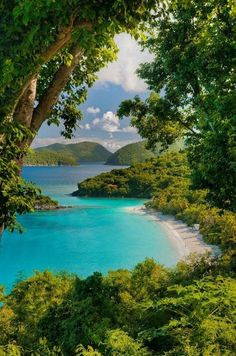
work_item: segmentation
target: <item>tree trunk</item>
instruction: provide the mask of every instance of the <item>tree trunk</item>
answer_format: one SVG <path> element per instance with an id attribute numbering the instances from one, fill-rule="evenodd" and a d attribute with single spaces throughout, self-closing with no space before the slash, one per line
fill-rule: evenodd
<path id="1" fill-rule="evenodd" d="M 30 82 L 24 92 L 16 107 L 14 114 L 14 120 L 27 127 L 30 128 L 33 114 L 36 95 L 37 83 L 37 77 L 34 77 Z"/>
<path id="2" fill-rule="evenodd" d="M 60 94 L 70 78 L 73 72 L 77 66 L 83 55 L 83 50 L 76 44 L 71 44 L 70 53 L 72 54 L 73 58 L 69 66 L 64 64 L 61 65 L 55 74 L 40 100 L 37 106 L 35 107 L 37 91 L 37 76 L 32 77 L 30 81 L 20 97 L 15 107 L 12 124 L 16 123 L 22 125 L 30 130 L 29 135 L 16 145 L 22 150 L 21 158 L 17 160 L 20 175 L 23 163 L 24 153 L 31 144 L 34 138 L 44 121 L 48 119 L 58 99 Z M 0 227 L 0 237 L 4 230 L 5 226 L 3 223 Z M 68 41 L 69 34 L 62 40 Z"/>

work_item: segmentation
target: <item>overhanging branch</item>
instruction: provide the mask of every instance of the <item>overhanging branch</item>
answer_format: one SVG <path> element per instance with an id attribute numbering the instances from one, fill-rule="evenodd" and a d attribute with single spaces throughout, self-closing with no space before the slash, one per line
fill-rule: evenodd
<path id="1" fill-rule="evenodd" d="M 25 79 L 25 84 L 21 90 L 21 92 L 18 97 L 14 105 L 13 111 L 15 117 L 15 112 L 19 109 L 18 107 L 22 105 L 22 101 L 24 101 L 26 105 L 26 100 L 28 92 L 28 88 L 30 87 L 33 80 L 40 70 L 43 64 L 45 64 L 53 58 L 61 49 L 66 47 L 70 43 L 73 33 L 76 29 L 83 28 L 92 29 L 92 24 L 86 20 L 82 21 L 76 20 L 72 17 L 70 23 L 68 26 L 61 29 L 54 43 L 53 43 L 46 49 L 42 53 L 39 57 L 40 58 L 39 63 L 34 69 L 34 73 L 30 73 L 26 80 Z"/>
<path id="2" fill-rule="evenodd" d="M 34 110 L 31 125 L 31 129 L 34 131 L 39 129 L 43 122 L 47 119 L 51 112 L 53 107 L 56 103 L 58 99 L 61 92 L 69 80 L 71 75 L 78 64 L 83 54 L 83 52 L 79 46 L 76 44 L 71 47 L 70 53 L 72 54 L 73 58 L 70 65 L 68 66 L 64 64 L 61 66 L 55 74 L 49 86 L 43 95 L 38 105 Z"/>

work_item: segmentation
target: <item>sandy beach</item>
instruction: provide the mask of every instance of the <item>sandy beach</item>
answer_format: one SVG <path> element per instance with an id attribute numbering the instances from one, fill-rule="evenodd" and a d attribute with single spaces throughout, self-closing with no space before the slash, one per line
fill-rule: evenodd
<path id="1" fill-rule="evenodd" d="M 166 231 L 168 236 L 172 241 L 175 245 L 179 252 L 181 258 L 187 257 L 189 255 L 193 253 L 202 254 L 209 252 L 215 255 L 219 255 L 220 251 L 218 247 L 214 245 L 209 245 L 204 242 L 202 236 L 198 230 L 198 226 L 190 227 L 182 221 L 176 220 L 174 216 L 169 215 L 165 215 L 152 209 L 144 207 L 127 208 L 128 213 L 141 214 L 146 214 L 152 219 L 163 226 Z"/>

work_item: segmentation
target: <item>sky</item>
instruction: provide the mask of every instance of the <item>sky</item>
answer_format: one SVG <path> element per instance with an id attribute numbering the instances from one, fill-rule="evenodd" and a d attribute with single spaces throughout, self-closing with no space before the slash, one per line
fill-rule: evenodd
<path id="1" fill-rule="evenodd" d="M 127 118 L 119 120 L 116 114 L 117 108 L 122 100 L 133 98 L 136 94 L 144 99 L 148 94 L 147 86 L 142 80 L 137 77 L 136 70 L 140 63 L 148 62 L 152 59 L 152 55 L 147 51 L 142 51 L 138 43 L 129 35 L 125 34 L 121 34 L 116 36 L 115 40 L 118 46 L 119 50 L 118 58 L 116 62 L 110 63 L 107 67 L 102 69 L 98 74 L 98 79 L 93 87 L 89 89 L 88 98 L 84 104 L 79 107 L 83 113 L 83 119 L 80 124 L 80 127 L 75 132 L 74 138 L 67 140 L 60 135 L 62 127 L 50 126 L 44 123 L 33 143 L 33 147 L 45 146 L 56 142 L 65 143 L 73 143 L 85 141 L 92 141 L 100 143 L 109 150 L 113 152 L 125 145 L 129 143 L 141 140 L 140 136 L 137 133 L 135 128 L 130 126 L 130 120 Z"/>

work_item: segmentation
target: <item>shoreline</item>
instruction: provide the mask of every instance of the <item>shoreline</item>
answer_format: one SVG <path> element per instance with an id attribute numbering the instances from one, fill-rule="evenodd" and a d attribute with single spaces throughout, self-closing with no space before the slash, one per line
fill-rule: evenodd
<path id="1" fill-rule="evenodd" d="M 210 245 L 203 241 L 203 238 L 199 231 L 198 227 L 191 227 L 187 225 L 187 224 L 180 220 L 176 220 L 174 216 L 169 215 L 165 215 L 153 209 L 142 206 L 142 207 L 127 208 L 126 210 L 131 213 L 138 214 L 147 215 L 162 226 L 166 232 L 168 237 L 175 246 L 178 251 L 180 255 L 180 259 L 185 258 L 191 254 L 204 254 L 208 252 L 215 256 L 220 255 L 220 250 L 218 246 L 214 245 Z"/>

